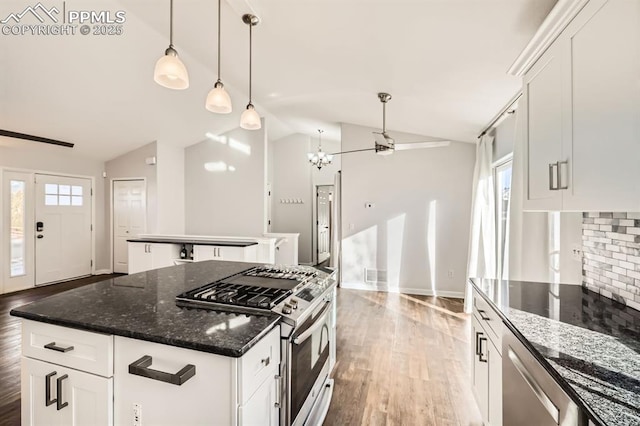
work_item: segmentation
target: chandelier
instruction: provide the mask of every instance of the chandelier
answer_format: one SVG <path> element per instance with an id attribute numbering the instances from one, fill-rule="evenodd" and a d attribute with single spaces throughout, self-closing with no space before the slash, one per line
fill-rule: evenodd
<path id="1" fill-rule="evenodd" d="M 333 154 L 328 154 L 322 151 L 321 144 L 321 135 L 323 132 L 323 130 L 318 129 L 319 137 L 318 152 L 310 152 L 307 154 L 309 162 L 320 170 L 324 166 L 331 164 L 333 158 Z"/>

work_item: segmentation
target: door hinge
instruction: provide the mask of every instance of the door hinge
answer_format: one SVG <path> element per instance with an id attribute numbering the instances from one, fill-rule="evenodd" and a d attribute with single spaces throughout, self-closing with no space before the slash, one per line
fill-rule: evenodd
<path id="1" fill-rule="evenodd" d="M 271 220 L 268 220 L 268 225 L 271 225 Z"/>
<path id="2" fill-rule="evenodd" d="M 90 266 L 93 267 L 93 260 L 90 261 Z"/>
<path id="3" fill-rule="evenodd" d="M 93 226 L 92 223 L 90 226 L 90 230 L 93 231 Z"/>
<path id="4" fill-rule="evenodd" d="M 90 195 L 93 196 L 93 188 L 91 188 L 90 191 Z"/>

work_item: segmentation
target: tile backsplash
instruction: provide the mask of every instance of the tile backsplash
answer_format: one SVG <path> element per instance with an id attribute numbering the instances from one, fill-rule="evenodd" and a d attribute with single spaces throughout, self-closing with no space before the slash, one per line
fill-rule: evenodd
<path id="1" fill-rule="evenodd" d="M 582 234 L 583 254 L 583 284 L 590 289 L 603 295 L 623 303 L 635 309 L 640 311 L 640 213 L 583 212 Z"/>

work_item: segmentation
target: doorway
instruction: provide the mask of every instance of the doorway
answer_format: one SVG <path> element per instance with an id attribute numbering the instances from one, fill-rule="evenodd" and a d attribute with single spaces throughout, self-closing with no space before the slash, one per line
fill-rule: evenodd
<path id="1" fill-rule="evenodd" d="M 327 261 L 330 257 L 331 251 L 332 209 L 334 185 L 318 185 L 316 192 L 316 224 L 317 228 L 316 233 L 317 236 L 316 241 L 317 264 L 319 265 Z"/>
<path id="2" fill-rule="evenodd" d="M 146 183 L 144 179 L 112 180 L 112 230 L 113 252 L 113 273 L 128 273 L 128 245 L 127 240 L 136 237 L 140 234 L 144 233 L 146 229 Z"/>

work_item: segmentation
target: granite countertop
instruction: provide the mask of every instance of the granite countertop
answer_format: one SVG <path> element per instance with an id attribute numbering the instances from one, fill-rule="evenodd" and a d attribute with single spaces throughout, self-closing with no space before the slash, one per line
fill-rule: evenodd
<path id="1" fill-rule="evenodd" d="M 598 294 L 578 285 L 554 284 L 504 280 L 471 279 L 473 285 L 498 312 L 506 325 L 529 349 L 542 365 L 596 424 L 609 425 L 640 425 L 640 312 Z"/>
<path id="2" fill-rule="evenodd" d="M 215 240 L 179 238 L 166 238 L 160 237 L 158 238 L 148 237 L 146 238 L 136 238 L 128 239 L 127 242 L 151 243 L 174 244 L 183 244 L 206 245 L 210 245 L 232 247 L 246 247 L 256 245 L 259 243 L 255 241 L 245 241 L 223 240 Z"/>
<path id="3" fill-rule="evenodd" d="M 232 357 L 240 357 L 254 345 L 279 322 L 280 316 L 271 313 L 250 314 L 182 308 L 175 305 L 175 296 L 181 293 L 245 270 L 256 265 L 251 263 L 214 261 L 204 261 L 169 267 L 110 279 L 58 294 L 12 310 L 11 315 L 52 324 L 144 340 Z"/>

